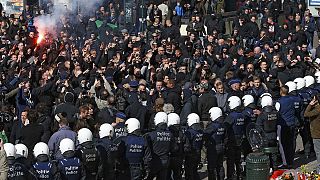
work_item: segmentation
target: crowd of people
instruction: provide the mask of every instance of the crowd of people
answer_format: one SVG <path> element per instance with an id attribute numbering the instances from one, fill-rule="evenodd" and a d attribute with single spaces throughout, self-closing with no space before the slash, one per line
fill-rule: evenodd
<path id="1" fill-rule="evenodd" d="M 316 19 L 307 8 L 304 1 L 285 0 L 283 4 L 277 0 L 239 0 L 237 15 L 234 19 L 231 34 L 227 34 L 220 3 L 214 1 L 163 1 L 146 2 L 145 15 L 137 10 L 128 26 L 122 1 L 102 1 L 92 13 L 74 12 L 65 12 L 54 27 L 45 29 L 37 22 L 37 18 L 53 12 L 52 2 L 37 10 L 32 6 L 26 5 L 20 16 L 10 15 L 0 5 L 0 99 L 1 103 L 0 120 L 0 175 L 1 179 L 17 180 L 24 179 L 119 179 L 150 180 L 155 178 L 161 180 L 178 179 L 200 180 L 198 169 L 206 165 L 208 179 L 242 179 L 245 175 L 245 167 L 242 163 L 248 154 L 252 152 L 251 141 L 246 132 L 248 126 L 253 124 L 265 135 L 263 146 L 278 148 L 280 159 L 270 155 L 270 167 L 274 170 L 280 168 L 291 169 L 294 164 L 296 138 L 299 133 L 303 140 L 304 154 L 307 158 L 315 154 L 320 165 L 320 115 L 319 111 L 320 75 L 320 47 L 314 47 L 314 38 L 320 30 L 320 20 Z M 180 31 L 184 19 L 188 19 L 187 36 L 181 36 Z M 285 22 L 278 21 L 280 15 Z M 223 167 L 225 159 L 228 166 Z"/>

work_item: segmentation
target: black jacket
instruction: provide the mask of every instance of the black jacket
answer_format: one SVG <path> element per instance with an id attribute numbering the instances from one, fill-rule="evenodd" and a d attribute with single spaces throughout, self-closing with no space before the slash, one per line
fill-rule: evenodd
<path id="1" fill-rule="evenodd" d="M 44 133 L 41 139 L 44 141 L 42 142 L 48 143 L 49 140 L 51 136 L 51 129 L 53 122 L 52 118 L 50 116 L 46 115 L 40 115 L 40 117 L 38 119 L 38 123 L 43 126 Z"/>
<path id="2" fill-rule="evenodd" d="M 147 128 L 148 122 L 145 121 L 149 120 L 149 116 L 150 118 L 149 112 L 146 106 L 144 106 L 139 102 L 135 102 L 127 107 L 125 111 L 126 116 L 130 118 L 137 118 L 140 122 L 141 131 L 142 130 L 146 130 Z"/>
<path id="3" fill-rule="evenodd" d="M 216 107 L 218 106 L 216 97 L 211 93 L 210 92 L 206 92 L 199 96 L 198 101 L 198 112 L 201 120 L 204 121 L 208 121 L 210 120 L 210 116 L 209 111 L 212 107 Z"/>
<path id="4" fill-rule="evenodd" d="M 172 104 L 174 108 L 174 112 L 178 114 L 180 114 L 181 110 L 181 90 L 177 87 L 176 87 L 169 89 L 168 87 L 167 92 L 166 103 L 168 103 Z"/>
<path id="5" fill-rule="evenodd" d="M 43 126 L 37 123 L 32 123 L 34 124 L 29 124 L 23 127 L 22 126 L 21 133 L 21 142 L 27 146 L 29 150 L 33 150 L 34 146 L 39 142 L 44 142 L 42 139 L 44 132 Z M 29 158 L 32 157 L 32 153 L 29 153 Z"/>

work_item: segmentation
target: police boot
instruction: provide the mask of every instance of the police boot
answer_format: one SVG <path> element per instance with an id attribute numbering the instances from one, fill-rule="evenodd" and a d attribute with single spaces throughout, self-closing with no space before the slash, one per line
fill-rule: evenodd
<path id="1" fill-rule="evenodd" d="M 208 180 L 216 180 L 216 176 L 217 174 L 215 170 L 208 170 Z"/>
<path id="2" fill-rule="evenodd" d="M 216 170 L 217 178 L 217 180 L 224 180 L 225 178 L 224 168 L 222 167 L 219 168 L 219 166 Z"/>
<path id="3" fill-rule="evenodd" d="M 240 163 L 238 163 L 240 164 L 236 163 L 236 172 L 237 180 L 242 180 L 243 179 L 242 168 Z"/>

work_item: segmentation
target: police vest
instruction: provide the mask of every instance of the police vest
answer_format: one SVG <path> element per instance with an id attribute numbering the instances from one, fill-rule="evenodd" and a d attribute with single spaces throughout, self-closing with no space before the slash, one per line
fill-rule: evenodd
<path id="1" fill-rule="evenodd" d="M 8 177 L 9 180 L 22 179 L 27 179 L 29 172 L 25 165 L 21 163 L 17 162 L 13 163 L 15 164 L 9 166 Z"/>
<path id="2" fill-rule="evenodd" d="M 145 141 L 143 137 L 131 135 L 128 135 L 126 139 L 125 145 L 126 147 L 126 159 L 128 160 L 129 164 L 135 164 L 142 163 L 142 161 L 144 154 Z"/>
<path id="3" fill-rule="evenodd" d="M 293 101 L 294 109 L 298 111 L 300 111 L 300 110 L 302 106 L 302 100 L 300 96 L 290 96 L 290 97 Z"/>
<path id="4" fill-rule="evenodd" d="M 120 137 L 127 136 L 127 133 L 125 129 L 125 124 L 123 123 L 119 123 L 115 126 L 114 131 L 114 137 L 116 138 Z"/>
<path id="5" fill-rule="evenodd" d="M 237 140 L 239 138 L 242 139 L 244 137 L 245 133 L 245 119 L 243 114 L 239 112 L 231 112 L 229 115 L 232 120 L 233 120 L 232 127 L 234 134 Z"/>
<path id="6" fill-rule="evenodd" d="M 319 93 L 319 90 L 314 88 L 315 87 L 311 88 L 308 88 L 306 91 L 310 94 L 311 98 Z"/>
<path id="7" fill-rule="evenodd" d="M 264 123 L 263 121 L 263 125 L 264 129 L 263 130 L 267 133 L 273 133 L 277 131 L 277 121 L 278 117 L 277 112 L 273 111 L 268 113 L 264 111 L 261 113 L 263 114 L 261 115 L 265 117 Z"/>
<path id="8" fill-rule="evenodd" d="M 308 106 L 308 105 L 311 100 L 311 95 L 306 91 L 300 91 L 298 94 L 300 97 L 302 101 L 302 103 L 304 107 Z"/>
<path id="9" fill-rule="evenodd" d="M 110 140 L 106 138 L 102 138 L 104 139 L 99 139 L 99 140 L 96 146 L 98 147 L 99 146 L 103 147 L 103 148 L 107 154 L 107 156 L 108 158 L 115 155 L 112 153 L 115 153 L 117 150 L 118 149 L 116 144 L 115 144 Z"/>
<path id="10" fill-rule="evenodd" d="M 200 153 L 201 150 L 203 145 L 203 131 L 201 130 L 197 130 L 199 131 L 192 129 L 194 128 L 190 128 L 186 131 L 190 133 L 190 141 L 191 147 L 194 151 L 196 153 Z"/>
<path id="11" fill-rule="evenodd" d="M 177 150 L 175 151 L 171 151 L 171 152 L 170 156 L 172 157 L 183 156 L 184 150 L 184 144 L 186 140 L 185 137 L 183 130 L 178 127 L 177 127 L 174 125 L 168 128 L 171 133 L 172 133 L 174 140 L 175 146 L 176 144 Z"/>
<path id="12" fill-rule="evenodd" d="M 90 148 L 82 147 L 80 150 L 82 155 L 81 159 L 84 166 L 87 174 L 92 175 L 96 175 L 98 171 L 99 162 L 98 164 L 99 159 L 98 154 L 98 150 L 93 146 Z"/>
<path id="13" fill-rule="evenodd" d="M 314 85 L 313 89 L 318 92 L 320 92 L 320 83 L 318 83 Z"/>
<path id="14" fill-rule="evenodd" d="M 210 140 L 215 142 L 214 143 L 214 144 L 219 145 L 219 144 L 223 144 L 224 143 L 225 135 L 225 128 L 222 123 L 213 122 L 211 126 L 213 126 L 214 131 L 212 135 L 211 136 Z"/>
<path id="15" fill-rule="evenodd" d="M 249 118 L 250 122 L 256 122 L 257 116 L 254 114 L 253 109 L 249 108 L 245 108 L 245 111 L 244 109 L 243 114 Z"/>
<path id="16" fill-rule="evenodd" d="M 34 168 L 36 173 L 36 177 L 39 179 L 53 179 L 52 172 L 51 173 L 52 163 L 48 162 L 38 162 L 34 164 L 33 167 Z"/>
<path id="17" fill-rule="evenodd" d="M 170 147 L 170 146 L 172 139 L 171 140 L 172 135 L 170 131 L 166 130 L 160 130 L 162 129 L 151 132 L 149 134 L 150 137 L 152 142 L 152 149 L 154 153 L 158 155 L 161 154 L 166 154 L 166 156 L 168 151 L 169 153 Z"/>
<path id="18" fill-rule="evenodd" d="M 62 177 L 63 180 L 79 180 L 81 177 L 81 171 L 80 166 L 81 166 L 80 161 L 81 160 L 75 157 L 74 157 L 72 158 L 71 158 L 59 160 L 59 167 Z"/>

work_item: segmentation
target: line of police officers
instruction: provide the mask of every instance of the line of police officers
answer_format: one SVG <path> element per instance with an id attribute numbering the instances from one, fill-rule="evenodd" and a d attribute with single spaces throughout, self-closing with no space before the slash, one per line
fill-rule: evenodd
<path id="1" fill-rule="evenodd" d="M 226 116 L 219 107 L 213 107 L 209 110 L 211 121 L 204 130 L 200 122 L 200 117 L 194 113 L 188 114 L 187 127 L 180 126 L 180 116 L 174 113 L 167 114 L 163 112 L 156 113 L 154 120 L 155 129 L 145 134 L 141 134 L 140 123 L 138 119 L 132 118 L 122 122 L 118 122 L 115 127 L 109 124 L 102 124 L 99 129 L 99 139 L 94 140 L 92 132 L 88 128 L 79 129 L 78 134 L 78 143 L 77 148 L 72 140 L 67 138 L 62 140 L 59 145 L 63 159 L 50 160 L 48 144 L 41 142 L 35 145 L 33 152 L 35 160 L 32 164 L 27 163 L 28 151 L 26 146 L 22 144 L 13 145 L 7 142 L 4 146 L 9 166 L 8 179 L 51 179 L 74 180 L 85 179 L 89 180 L 100 179 L 116 179 L 149 180 L 153 179 L 166 180 L 172 179 L 177 180 L 182 179 L 184 169 L 186 180 L 199 180 L 198 166 L 201 160 L 201 151 L 203 146 L 207 149 L 208 175 L 209 180 L 220 180 L 225 178 L 223 163 L 225 156 L 227 161 L 227 179 L 242 178 L 243 167 L 241 165 L 241 158 L 245 156 L 252 151 L 245 133 L 248 124 L 253 122 L 264 130 L 267 140 L 267 147 L 279 147 L 282 158 L 283 167 L 288 168 L 292 167 L 294 153 L 296 132 L 302 134 L 305 151 L 309 156 L 312 148 L 308 119 L 303 118 L 303 111 L 313 96 L 317 95 L 320 90 L 320 72 L 315 74 L 316 80 L 311 75 L 303 78 L 298 78 L 282 87 L 280 91 L 281 98 L 275 101 L 268 93 L 262 95 L 257 106 L 254 98 L 250 94 L 242 97 L 232 96 L 228 98 L 228 112 Z M 271 157 L 271 167 L 274 167 L 274 161 Z"/>

